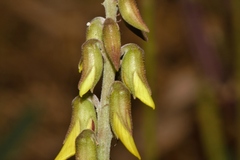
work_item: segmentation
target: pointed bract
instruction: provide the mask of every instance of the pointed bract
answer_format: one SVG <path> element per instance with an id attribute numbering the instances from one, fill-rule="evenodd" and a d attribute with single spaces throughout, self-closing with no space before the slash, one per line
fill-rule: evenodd
<path id="1" fill-rule="evenodd" d="M 90 90 L 92 91 L 99 80 L 102 74 L 103 66 L 102 53 L 101 53 L 103 49 L 102 48 L 102 44 L 99 40 L 95 39 L 90 39 L 83 44 L 82 49 L 82 61 L 79 68 L 82 70 L 82 73 L 78 88 L 79 88 L 79 94 L 81 97 Z"/>
<path id="2" fill-rule="evenodd" d="M 144 22 L 137 7 L 135 0 L 118 0 L 118 4 L 119 10 L 124 20 L 131 25 L 136 28 L 140 30 L 145 32 L 149 32 L 149 30 L 145 23 Z"/>

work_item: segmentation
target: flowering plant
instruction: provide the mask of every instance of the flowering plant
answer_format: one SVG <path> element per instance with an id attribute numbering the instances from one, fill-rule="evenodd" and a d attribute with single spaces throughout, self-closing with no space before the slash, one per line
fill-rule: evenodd
<path id="1" fill-rule="evenodd" d="M 137 98 L 150 107 L 154 109 L 155 105 L 152 99 L 150 89 L 145 74 L 145 69 L 143 61 L 144 51 L 138 45 L 131 43 L 122 46 L 119 26 L 116 19 L 118 10 L 126 23 L 144 34 L 150 31 L 142 19 L 139 11 L 134 0 L 106 0 L 102 3 L 105 9 L 106 18 L 100 17 L 95 17 L 92 21 L 87 24 L 86 40 L 82 47 L 81 59 L 78 66 L 81 76 L 78 87 L 79 91 L 79 95 L 72 102 L 73 109 L 71 123 L 62 148 L 57 156 L 54 160 L 63 160 L 75 155 L 76 159 L 81 160 L 110 160 L 110 148 L 113 135 L 122 142 L 131 153 L 139 159 L 141 158 L 136 146 L 132 135 L 131 104 L 131 94 L 134 99 Z M 99 99 L 94 93 L 94 88 L 103 76 L 101 96 Z M 122 78 L 117 79 L 115 74 L 119 72 Z"/>

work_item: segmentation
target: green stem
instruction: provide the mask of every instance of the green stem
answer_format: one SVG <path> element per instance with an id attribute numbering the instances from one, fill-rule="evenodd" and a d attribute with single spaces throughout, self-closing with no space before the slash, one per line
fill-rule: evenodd
<path id="1" fill-rule="evenodd" d="M 111 18 L 116 21 L 117 11 L 117 1 L 115 0 L 105 0 L 103 3 L 103 5 L 105 9 L 106 18 Z"/>
<path id="2" fill-rule="evenodd" d="M 105 59 L 104 65 L 103 80 L 102 86 L 101 99 L 100 106 L 98 109 L 98 138 L 97 136 L 98 142 L 98 151 L 97 149 L 98 155 L 98 159 L 101 160 L 109 160 L 110 158 L 110 149 L 111 145 L 112 133 L 110 128 L 109 117 L 109 116 L 108 95 L 110 90 L 111 85 L 114 81 L 115 77 L 115 73 L 111 64 L 109 60 Z"/>
<path id="3" fill-rule="evenodd" d="M 110 151 L 112 136 L 109 119 L 109 108 L 108 104 L 109 100 L 108 97 L 110 90 L 111 84 L 114 82 L 115 78 L 115 72 L 111 63 L 107 57 L 105 55 L 104 60 L 104 65 L 103 78 L 101 96 L 100 106 L 97 111 L 98 115 L 98 132 L 97 136 L 98 142 L 98 147 L 97 152 L 98 156 L 98 160 L 109 160 L 110 158 Z M 106 0 L 102 3 L 105 8 L 106 18 L 111 18 L 116 21 L 117 8 L 117 4 L 116 0 Z"/>

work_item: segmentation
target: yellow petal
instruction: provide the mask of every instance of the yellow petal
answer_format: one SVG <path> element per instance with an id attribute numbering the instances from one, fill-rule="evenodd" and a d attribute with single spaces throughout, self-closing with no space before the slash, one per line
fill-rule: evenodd
<path id="1" fill-rule="evenodd" d="M 151 96 L 146 86 L 138 75 L 137 72 L 134 72 L 133 78 L 134 90 L 135 96 L 138 98 L 144 103 L 154 109 L 155 109 L 155 105 Z"/>
<path id="2" fill-rule="evenodd" d="M 131 134 L 122 124 L 118 116 L 116 115 L 118 114 L 114 114 L 113 117 L 113 123 L 114 129 L 117 135 L 116 135 L 121 141 L 128 150 L 135 156 L 139 159 L 141 159 L 141 158 L 137 149 L 135 143 Z"/>
<path id="3" fill-rule="evenodd" d="M 77 136 L 78 136 L 80 132 L 80 128 L 79 121 L 76 121 L 76 122 L 73 127 L 69 134 L 67 136 L 65 140 L 62 148 L 59 153 L 55 159 L 56 160 L 65 160 L 74 155 L 75 153 L 75 140 Z"/>
<path id="4" fill-rule="evenodd" d="M 81 73 L 81 72 L 83 68 L 82 59 L 79 61 L 78 68 L 79 73 Z"/>
<path id="5" fill-rule="evenodd" d="M 95 67 L 92 67 L 90 70 L 90 71 L 84 80 L 82 80 L 82 84 L 81 82 L 79 89 L 80 90 L 79 92 L 81 98 L 86 92 L 88 92 L 91 88 L 92 90 L 93 84 L 94 86 L 95 72 Z"/>

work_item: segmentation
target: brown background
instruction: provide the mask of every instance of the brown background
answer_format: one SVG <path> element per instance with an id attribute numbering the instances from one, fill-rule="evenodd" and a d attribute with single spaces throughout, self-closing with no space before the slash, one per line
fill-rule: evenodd
<path id="1" fill-rule="evenodd" d="M 0 0 L 0 7 L 0 146 L 0 159 L 17 160 L 53 160 L 60 149 L 71 118 L 71 100 L 78 94 L 77 85 L 80 77 L 77 66 L 80 58 L 81 46 L 85 39 L 86 23 L 96 16 L 104 16 L 104 9 L 99 0 L 30 0 L 15 1 L 11 0 Z M 153 32 L 155 37 L 146 43 L 129 31 L 121 20 L 119 23 L 122 37 L 122 44 L 130 42 L 137 43 L 141 46 L 153 43 L 157 46 L 155 56 L 157 66 L 154 83 L 149 84 L 153 89 L 157 120 L 153 123 L 156 135 L 156 151 L 155 159 L 172 160 L 196 160 L 209 159 L 207 155 L 201 134 L 202 134 L 196 109 L 199 88 L 206 83 L 218 92 L 217 97 L 219 110 L 220 126 L 226 150 L 229 159 L 235 159 L 236 151 L 236 130 L 234 94 L 232 85 L 234 68 L 234 55 L 232 22 L 230 2 L 209 0 L 199 0 L 192 6 L 187 4 L 191 1 L 175 0 L 155 0 L 155 14 L 148 18 L 154 18 Z M 133 115 L 134 135 L 137 146 L 141 155 L 145 158 L 145 152 L 149 135 L 144 135 L 142 130 L 148 130 L 144 124 L 144 106 L 136 99 L 133 103 Z M 113 140 L 112 155 L 112 160 L 129 159 L 136 159 L 123 147 L 121 143 Z M 138 4 L 142 9 L 142 2 L 138 0 Z M 99 93 L 99 86 L 95 91 Z M 146 52 L 146 62 L 148 57 Z"/>

